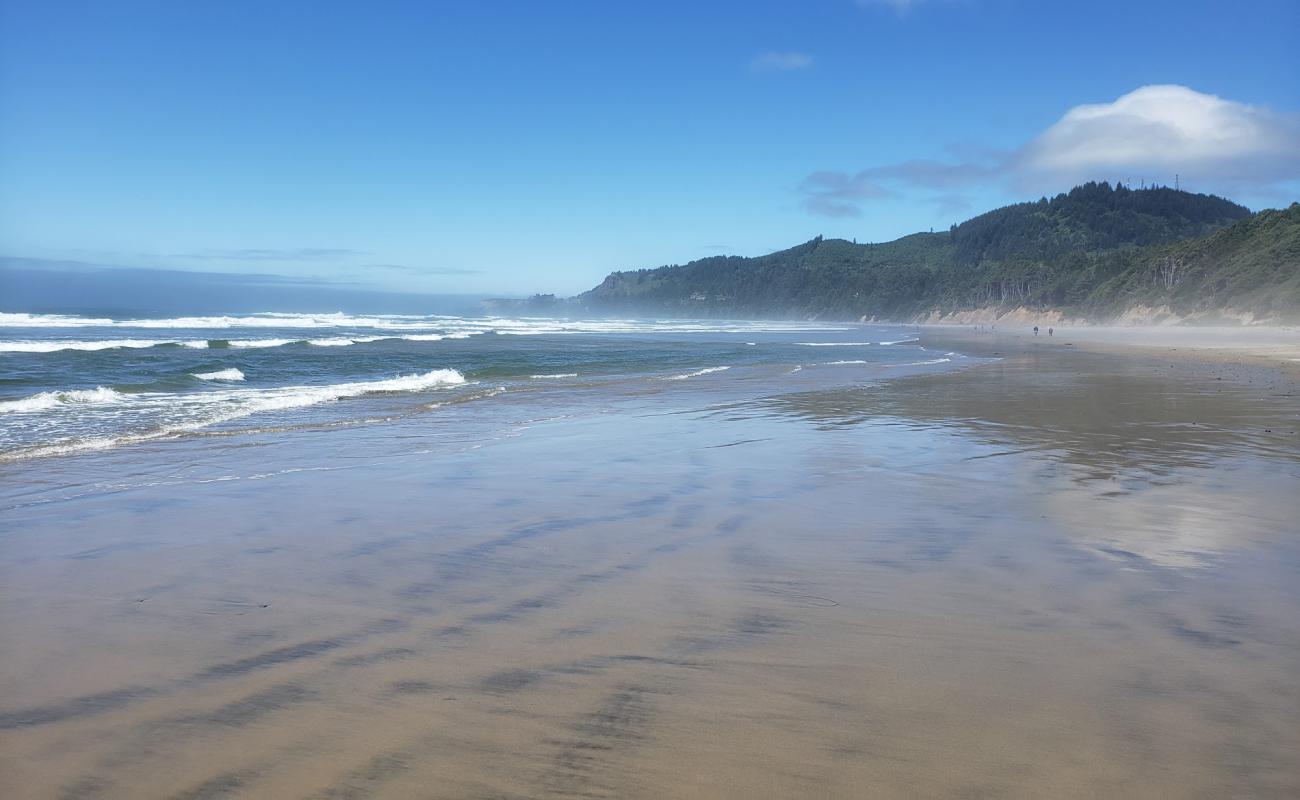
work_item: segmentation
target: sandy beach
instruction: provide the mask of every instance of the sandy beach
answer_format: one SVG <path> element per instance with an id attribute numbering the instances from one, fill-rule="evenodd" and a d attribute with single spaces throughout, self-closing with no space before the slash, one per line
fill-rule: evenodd
<path id="1" fill-rule="evenodd" d="M 0 800 L 1300 800 L 1300 1 L 1136 3 L 839 0 L 823 3 L 124 2 L 0 0 Z"/>
<path id="2" fill-rule="evenodd" d="M 923 326 L 923 330 L 956 335 L 957 340 L 967 342 L 985 340 L 990 336 L 1022 344 L 1033 341 L 1042 346 L 1077 347 L 1084 350 L 1181 360 L 1188 359 L 1217 364 L 1224 367 L 1249 366 L 1269 367 L 1286 373 L 1293 379 L 1300 378 L 1300 328 L 1274 325 L 1221 327 L 1201 326 L 1114 326 L 1098 325 L 1053 327 L 1045 323 L 1041 325 L 1038 336 L 1034 337 L 1032 324 L 991 327 L 987 325 L 969 326 L 939 325 Z"/>
<path id="3" fill-rule="evenodd" d="M 656 394 L 541 396 L 513 407 L 467 405 L 454 428 L 434 420 L 418 440 L 382 422 L 322 432 L 165 442 L 7 467 L 0 628 L 8 644 L 0 672 L 0 794 L 7 798 L 442 797 L 1293 797 L 1300 792 L 1300 530 L 1300 397 L 1287 370 L 1295 336 L 1239 351 L 1163 338 L 1123 352 L 1113 333 L 1068 330 L 1046 338 L 923 329 L 922 344 L 999 359 L 951 372 L 830 387 L 753 381 L 725 392 L 686 387 Z M 512 434 L 472 447 L 474 426 L 511 413 Z"/>

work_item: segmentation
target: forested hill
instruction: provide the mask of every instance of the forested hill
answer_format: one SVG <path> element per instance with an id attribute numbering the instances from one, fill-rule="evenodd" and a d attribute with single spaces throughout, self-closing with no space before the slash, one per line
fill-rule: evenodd
<path id="1" fill-rule="evenodd" d="M 1088 183 L 1051 199 L 1008 206 L 978 216 L 950 229 L 954 264 L 976 267 L 986 263 L 1061 259 L 1077 252 L 1096 252 L 1125 247 L 1166 243 L 1201 236 L 1250 216 L 1249 209 L 1216 196 L 1190 193 L 1161 187 L 1134 191 L 1121 186 L 1113 188 L 1106 183 Z"/>
<path id="2" fill-rule="evenodd" d="M 1098 319 L 1114 318 L 1137 307 L 1164 308 L 1171 315 L 1250 312 L 1269 317 L 1294 317 L 1300 312 L 1298 238 L 1300 207 L 1254 215 L 1246 208 L 1219 197 L 1161 188 L 1134 190 L 1104 183 L 1089 183 L 1050 199 L 1004 207 L 974 218 L 943 232 L 916 234 L 887 243 L 863 244 L 818 238 L 787 250 L 753 258 L 719 256 L 673 266 L 613 273 L 601 284 L 571 301 L 587 313 L 652 313 L 688 316 L 789 316 L 845 319 L 868 318 L 901 320 L 955 316 L 977 310 L 990 316 L 1016 309 Z"/>

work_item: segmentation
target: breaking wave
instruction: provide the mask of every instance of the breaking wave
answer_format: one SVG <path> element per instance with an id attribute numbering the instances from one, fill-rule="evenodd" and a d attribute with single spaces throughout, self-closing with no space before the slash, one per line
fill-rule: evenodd
<path id="1" fill-rule="evenodd" d="M 799 346 L 818 347 L 851 346 L 874 346 L 878 345 L 887 346 L 920 341 L 916 338 L 909 338 L 900 340 L 872 342 L 867 341 L 859 342 L 799 342 L 793 343 Z"/>
<path id="2" fill-rule="evenodd" d="M 926 365 L 930 365 L 942 363 L 951 362 L 951 358 L 943 357 L 945 358 L 939 358 L 921 361 L 892 364 L 886 364 L 883 366 L 896 367 L 921 366 Z"/>
<path id="3" fill-rule="evenodd" d="M 0 313 L 0 327 L 37 328 L 227 329 L 242 328 L 315 329 L 340 328 L 427 332 L 431 337 L 454 338 L 491 331 L 516 335 L 563 333 L 732 333 L 768 331 L 837 331 L 850 329 L 838 324 L 786 321 L 717 321 L 608 319 L 600 320 L 575 320 L 559 318 L 456 317 L 435 315 L 352 315 L 339 312 L 315 314 L 278 313 L 121 319 L 52 314 Z"/>
<path id="4" fill-rule="evenodd" d="M 192 392 L 183 394 L 163 393 L 124 394 L 102 387 L 92 390 L 46 392 L 17 400 L 0 402 L 0 412 L 94 413 L 94 406 L 112 404 L 115 415 L 129 414 L 152 427 L 118 435 L 93 435 L 68 438 L 42 445 L 0 454 L 0 460 L 92 450 L 171 436 L 261 413 L 296 409 L 333 401 L 376 394 L 411 393 L 466 384 L 464 376 L 452 368 L 380 380 L 322 385 Z"/>
<path id="5" fill-rule="evenodd" d="M 245 375 L 237 368 L 229 368 L 217 371 L 202 373 L 192 373 L 192 376 L 198 379 L 208 381 L 245 381 Z"/>
<path id="6" fill-rule="evenodd" d="M 426 342 L 467 338 L 480 332 L 460 332 L 458 333 L 335 337 L 308 339 L 283 338 L 243 339 L 197 339 L 175 340 L 124 339 L 116 340 L 28 340 L 0 341 L 0 352 L 49 353 L 63 351 L 96 351 L 123 348 L 139 349 L 166 346 L 180 346 L 197 349 L 218 348 L 272 348 L 298 344 L 320 347 L 337 347 L 391 340 Z"/>
<path id="7" fill-rule="evenodd" d="M 121 340 L 34 340 L 0 341 L 0 352 L 50 353 L 67 350 L 96 351 L 108 349 L 127 348 L 139 349 L 168 345 L 176 345 L 199 349 L 207 348 L 210 343 L 206 340 L 187 340 L 183 341 L 123 339 Z"/>
<path id="8" fill-rule="evenodd" d="M 69 406 L 117 403 L 123 400 L 126 396 L 114 390 L 102 386 L 94 389 L 82 390 L 49 391 L 16 400 L 0 401 L 0 413 L 29 413 Z"/>
<path id="9" fill-rule="evenodd" d="M 719 366 L 717 367 L 710 367 L 687 373 L 668 377 L 664 380 L 683 380 L 708 374 L 729 370 L 731 366 Z"/>

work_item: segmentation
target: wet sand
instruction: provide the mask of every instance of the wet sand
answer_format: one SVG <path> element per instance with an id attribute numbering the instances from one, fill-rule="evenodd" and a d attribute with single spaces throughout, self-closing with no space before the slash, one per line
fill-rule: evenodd
<path id="1" fill-rule="evenodd" d="M 442 797 L 1288 797 L 1300 794 L 1300 398 L 1286 375 L 1260 367 L 1215 375 L 1216 365 L 930 332 L 926 339 L 1003 359 L 957 372 L 828 389 L 770 386 L 723 398 L 707 393 L 538 401 L 514 435 L 473 446 L 469 418 L 428 433 L 448 445 L 431 451 L 374 425 L 292 437 L 176 442 L 6 467 L 0 573 L 0 795 L 7 798 Z"/>

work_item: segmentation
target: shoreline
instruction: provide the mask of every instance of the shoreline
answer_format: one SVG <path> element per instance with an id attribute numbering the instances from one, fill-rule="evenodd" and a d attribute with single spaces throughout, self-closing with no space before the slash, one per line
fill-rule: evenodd
<path id="1" fill-rule="evenodd" d="M 949 342 L 959 342 L 975 348 L 977 354 L 987 354 L 993 351 L 1012 349 L 1028 352 L 1046 349 L 1101 353 L 1200 363 L 1217 367 L 1216 377 L 1227 377 L 1221 372 L 1263 368 L 1276 377 L 1281 374 L 1289 384 L 1300 383 L 1300 328 L 1286 327 L 1233 328 L 1217 327 L 1175 328 L 1152 326 L 1066 326 L 1056 328 L 1052 336 L 1046 335 L 1047 325 L 1040 326 L 1040 335 L 1034 336 L 1031 324 L 1004 329 L 979 326 L 940 324 L 921 324 L 916 329 L 929 337 Z"/>

